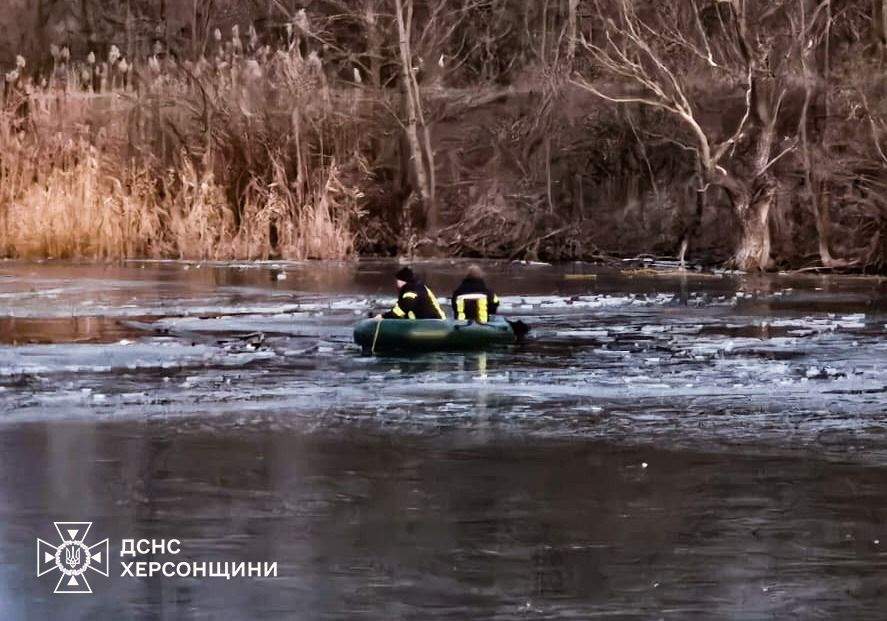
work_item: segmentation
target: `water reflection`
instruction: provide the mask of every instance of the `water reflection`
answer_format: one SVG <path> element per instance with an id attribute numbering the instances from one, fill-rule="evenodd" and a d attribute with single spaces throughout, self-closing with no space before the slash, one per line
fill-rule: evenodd
<path id="1" fill-rule="evenodd" d="M 4 599 L 6 618 L 164 617 L 203 618 L 219 615 L 380 618 L 404 617 L 520 618 L 524 615 L 709 615 L 721 618 L 818 614 L 876 618 L 885 602 L 877 586 L 887 563 L 877 544 L 887 500 L 881 470 L 793 457 L 720 456 L 569 442 L 533 442 L 453 431 L 426 438 L 388 434 L 362 437 L 296 436 L 253 427 L 238 433 L 219 433 L 192 419 L 181 425 L 31 424 L 3 437 L 2 589 L 16 596 Z M 54 519 L 94 519 L 96 532 L 115 537 L 179 537 L 186 557 L 197 560 L 277 560 L 281 576 L 275 580 L 96 579 L 93 599 L 50 598 L 51 580 L 33 579 L 33 537 L 44 535 Z"/>

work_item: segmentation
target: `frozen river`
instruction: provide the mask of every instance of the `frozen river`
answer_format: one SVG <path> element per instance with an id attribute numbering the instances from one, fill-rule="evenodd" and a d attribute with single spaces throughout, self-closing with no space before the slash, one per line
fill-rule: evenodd
<path id="1" fill-rule="evenodd" d="M 502 311 L 534 326 L 530 341 L 518 347 L 484 353 L 367 358 L 351 343 L 351 325 L 370 311 L 391 303 L 393 263 L 325 264 L 232 264 L 148 262 L 103 266 L 4 263 L 0 270 L 0 618 L 529 618 L 883 618 L 887 546 L 887 283 L 868 278 L 770 275 L 757 277 L 595 267 L 488 264 L 489 280 L 503 297 Z M 35 576 L 35 539 L 48 537 L 56 521 L 89 521 L 112 542 L 111 577 L 96 576 L 93 596 L 51 595 L 57 578 Z M 278 577 L 256 579 L 120 578 L 119 540 L 125 537 L 178 538 L 194 559 L 277 561 Z M 464 263 L 419 263 L 439 296 L 456 286 Z"/>

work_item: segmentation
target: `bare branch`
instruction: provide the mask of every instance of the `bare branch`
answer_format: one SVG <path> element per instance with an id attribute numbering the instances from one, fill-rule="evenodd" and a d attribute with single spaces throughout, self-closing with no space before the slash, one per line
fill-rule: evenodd
<path id="1" fill-rule="evenodd" d="M 764 165 L 762 169 L 758 171 L 756 176 L 761 177 L 786 154 L 794 150 L 797 146 L 797 140 L 795 140 L 781 152 L 776 156 L 771 159 Z"/>
<path id="2" fill-rule="evenodd" d="M 585 80 L 572 79 L 570 82 L 575 85 L 590 92 L 604 100 L 613 103 L 621 103 L 625 104 L 634 103 L 645 105 L 666 110 L 675 114 L 679 114 L 678 110 L 660 101 L 636 97 L 615 97 L 607 95 L 600 91 L 589 82 Z"/>

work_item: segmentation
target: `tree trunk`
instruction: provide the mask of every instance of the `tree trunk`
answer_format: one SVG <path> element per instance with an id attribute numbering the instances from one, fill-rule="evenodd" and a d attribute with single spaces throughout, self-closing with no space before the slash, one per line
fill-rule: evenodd
<path id="1" fill-rule="evenodd" d="M 823 184 L 816 172 L 812 156 L 809 130 L 816 132 L 816 126 L 810 120 L 810 112 L 816 100 L 816 84 L 821 82 L 828 83 L 828 58 L 826 53 L 819 76 L 814 74 L 815 61 L 812 48 L 806 47 L 799 52 L 804 80 L 804 99 L 799 120 L 798 130 L 801 146 L 801 159 L 803 166 L 804 187 L 807 200 L 815 221 L 818 239 L 818 248 L 821 262 L 824 267 L 834 267 L 842 263 L 832 257 L 829 240 L 830 226 L 828 208 L 828 195 L 823 190 Z M 806 6 L 802 5 L 801 22 L 802 32 L 807 30 Z M 814 136 L 814 144 L 822 144 L 823 138 Z M 830 20 L 826 25 L 826 29 L 830 28 Z M 828 123 L 827 112 L 825 118 Z M 827 19 L 832 19 L 828 14 Z"/>
<path id="2" fill-rule="evenodd" d="M 734 206 L 740 224 L 741 232 L 740 240 L 733 261 L 736 268 L 746 271 L 764 271 L 770 268 L 771 264 L 770 252 L 771 244 L 769 221 L 769 214 L 772 207 L 776 192 L 776 186 L 772 179 L 767 178 L 753 195 L 747 195 L 738 199 Z"/>
<path id="3" fill-rule="evenodd" d="M 125 52 L 124 56 L 131 65 L 135 55 L 133 47 L 132 32 L 132 17 L 131 4 L 130 0 L 126 0 L 125 11 L 125 24 L 124 28 L 125 34 Z"/>
<path id="4" fill-rule="evenodd" d="M 883 56 L 887 47 L 887 0 L 872 0 L 872 42 L 878 52 Z"/>
<path id="5" fill-rule="evenodd" d="M 679 267 L 684 268 L 687 255 L 691 242 L 701 225 L 707 201 L 707 190 L 709 186 L 708 180 L 703 166 L 697 156 L 695 163 L 696 167 L 695 200 L 695 209 L 690 221 L 682 233 L 678 254 Z"/>
<path id="6" fill-rule="evenodd" d="M 816 211 L 818 238 L 819 236 L 819 253 L 824 267 L 838 267 L 846 264 L 845 260 L 836 259 L 831 255 L 830 232 L 830 220 L 828 212 L 829 194 L 821 188 L 817 194 L 819 201 Z"/>
<path id="7" fill-rule="evenodd" d="M 567 56 L 568 64 L 572 67 L 576 51 L 578 36 L 578 8 L 579 0 L 568 0 L 568 29 Z"/>
<path id="8" fill-rule="evenodd" d="M 830 223 L 828 211 L 828 194 L 822 191 L 822 184 L 816 176 L 810 150 L 807 133 L 808 113 L 810 98 L 810 87 L 808 86 L 799 126 L 801 139 L 804 182 L 806 198 L 815 220 L 818 242 L 818 248 L 821 262 L 824 267 L 834 267 L 839 263 L 833 257 L 830 250 Z"/>
<path id="9" fill-rule="evenodd" d="M 881 46 L 882 52 L 882 58 L 887 52 L 887 0 L 881 0 L 880 21 Z"/>
<path id="10" fill-rule="evenodd" d="M 364 18 L 366 31 L 368 63 L 370 75 L 369 80 L 370 84 L 375 88 L 381 88 L 382 82 L 382 73 L 381 69 L 382 63 L 382 45 L 379 31 L 378 16 L 376 4 L 376 0 L 365 0 L 364 13 Z"/>
<path id="11" fill-rule="evenodd" d="M 547 63 L 547 43 L 548 21 L 548 16 L 549 0 L 542 0 L 542 14 L 541 19 L 542 23 L 541 36 L 540 50 L 539 54 L 543 65 Z"/>
<path id="12" fill-rule="evenodd" d="M 751 110 L 755 118 L 755 133 L 752 175 L 731 191 L 734 209 L 740 224 L 741 237 L 733 261 L 736 268 L 747 271 L 765 271 L 772 265 L 769 216 L 776 194 L 776 184 L 770 169 L 774 162 L 770 160 L 777 135 L 776 128 L 785 89 L 777 95 L 773 90 L 778 87 L 759 75 L 754 75 L 752 86 Z"/>
<path id="13" fill-rule="evenodd" d="M 426 231 L 433 236 L 437 231 L 439 220 L 438 206 L 436 194 L 436 173 L 435 160 L 431 137 L 431 127 L 426 121 L 422 108 L 422 103 L 419 94 L 419 87 L 412 73 L 414 93 L 418 115 L 423 131 L 423 146 L 428 182 L 428 197 L 425 205 Z"/>
<path id="14" fill-rule="evenodd" d="M 419 131 L 420 109 L 421 103 L 418 98 L 418 88 L 412 70 L 413 61 L 408 23 L 412 12 L 411 0 L 407 0 L 407 13 L 405 14 L 403 0 L 395 0 L 401 67 L 401 79 L 407 117 L 405 129 L 411 153 L 411 159 L 420 198 L 425 212 L 426 227 L 432 231 L 436 226 L 436 210 L 434 204 L 434 195 L 432 187 L 432 179 L 429 174 L 429 167 L 433 165 L 433 161 L 426 162 L 426 155 L 430 156 L 430 145 L 423 146 Z M 429 134 L 425 126 L 425 140 L 429 140 Z"/>

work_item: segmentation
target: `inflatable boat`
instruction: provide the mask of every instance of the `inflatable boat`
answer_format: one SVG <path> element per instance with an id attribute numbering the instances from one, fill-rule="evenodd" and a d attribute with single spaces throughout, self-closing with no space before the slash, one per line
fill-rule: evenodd
<path id="1" fill-rule="evenodd" d="M 354 327 L 354 340 L 367 353 L 390 352 L 416 352 L 440 350 L 473 350 L 515 343 L 524 337 L 529 329 L 523 322 L 506 320 L 495 316 L 491 321 L 485 324 L 463 321 L 429 319 L 415 320 L 389 319 L 367 319 L 360 322 Z"/>

